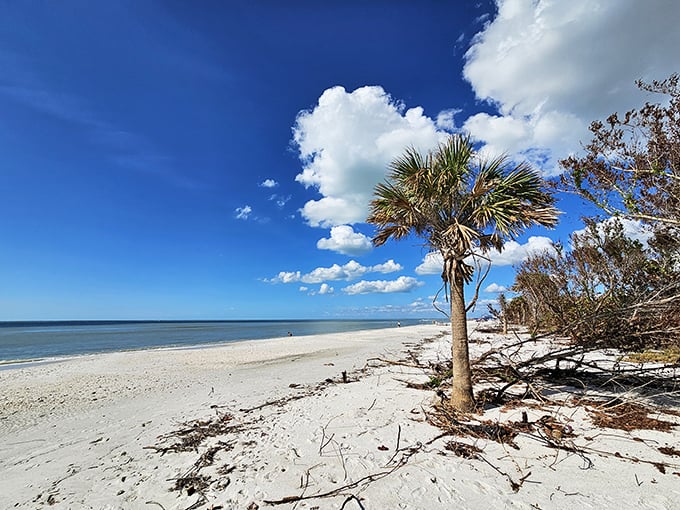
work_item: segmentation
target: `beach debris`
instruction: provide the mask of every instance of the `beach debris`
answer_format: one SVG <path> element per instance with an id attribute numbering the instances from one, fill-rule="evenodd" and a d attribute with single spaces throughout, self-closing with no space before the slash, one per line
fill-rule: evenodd
<path id="1" fill-rule="evenodd" d="M 408 449 L 398 462 L 390 469 L 367 475 L 355 481 L 329 491 L 313 494 L 305 495 L 304 493 L 298 496 L 288 496 L 275 500 L 264 500 L 264 503 L 275 506 L 283 504 L 292 503 L 305 500 L 327 498 L 338 496 L 352 489 L 365 486 L 373 482 L 390 475 L 408 463 L 409 458 L 421 450 L 422 446 L 420 444 Z"/>
<path id="2" fill-rule="evenodd" d="M 146 501 L 145 504 L 150 505 L 152 504 L 155 505 L 159 506 L 162 510 L 165 510 L 165 508 L 162 504 L 155 501 Z"/>
<path id="3" fill-rule="evenodd" d="M 250 408 L 243 408 L 239 409 L 240 412 L 245 413 L 250 413 L 254 411 L 263 409 L 263 408 L 271 406 L 275 406 L 282 407 L 289 402 L 303 398 L 308 395 L 304 393 L 292 395 L 282 398 L 277 399 L 270 401 L 264 403 Z"/>
<path id="4" fill-rule="evenodd" d="M 671 456 L 679 456 L 680 458 L 680 450 L 677 449 L 672 447 L 659 447 L 658 450 L 660 453 Z"/>
<path id="5" fill-rule="evenodd" d="M 453 452 L 456 456 L 461 457 L 466 459 L 470 459 L 481 460 L 480 457 L 482 450 L 477 446 L 465 443 L 458 441 L 452 440 L 447 442 L 444 446 L 446 450 Z"/>
<path id="6" fill-rule="evenodd" d="M 537 420 L 536 425 L 547 438 L 558 442 L 568 438 L 573 438 L 575 435 L 571 426 L 567 424 L 563 424 L 557 420 L 553 415 L 545 415 Z M 522 424 L 527 426 L 526 432 L 530 431 L 530 424 L 523 420 Z"/>
<path id="7" fill-rule="evenodd" d="M 200 492 L 206 489 L 210 484 L 210 478 L 206 476 L 188 476 L 186 477 L 181 477 L 176 479 L 176 482 L 172 490 L 180 491 L 185 490 L 188 496 L 191 496 L 197 492 Z"/>
<path id="8" fill-rule="evenodd" d="M 419 408 L 406 407 L 403 418 L 409 421 L 426 421 L 443 432 L 424 445 L 428 446 L 443 438 L 437 453 L 487 465 L 506 480 L 514 492 L 520 491 L 524 483 L 541 483 L 529 478 L 537 471 L 523 458 L 512 454 L 530 440 L 554 451 L 540 457 L 539 466 L 555 471 L 566 455 L 583 459 L 583 469 L 590 469 L 599 457 L 619 459 L 624 462 L 648 464 L 661 474 L 678 474 L 678 466 L 672 463 L 680 453 L 674 446 L 661 446 L 642 439 L 627 437 L 645 444 L 653 454 L 644 459 L 643 455 L 609 451 L 594 442 L 602 427 L 624 430 L 650 429 L 662 432 L 671 430 L 677 424 L 664 418 L 674 415 L 673 405 L 677 389 L 670 377 L 662 371 L 632 369 L 585 357 L 584 351 L 560 340 L 544 340 L 550 348 L 536 352 L 536 338 L 517 337 L 517 342 L 510 337 L 500 345 L 496 342 L 475 361 L 475 380 L 478 408 L 471 414 L 455 413 L 446 404 L 451 378 L 450 363 L 444 355 L 428 360 L 422 347 L 415 346 L 402 353 L 402 359 L 372 358 L 360 371 L 344 371 L 319 383 L 306 385 L 291 383 L 289 394 L 240 411 L 237 416 L 251 420 L 246 423 L 229 413 L 207 420 L 197 420 L 183 425 L 178 431 L 161 437 L 164 441 L 155 448 L 160 454 L 193 450 L 200 456 L 187 471 L 173 480 L 173 488 L 209 506 L 207 498 L 230 485 L 230 473 L 250 468 L 240 460 L 225 459 L 222 453 L 233 447 L 230 437 L 286 411 L 286 406 L 300 399 L 319 396 L 324 389 L 333 386 L 335 392 L 341 391 L 337 384 L 351 382 L 373 369 L 387 370 L 409 387 L 439 395 Z M 366 454 L 381 460 L 381 464 L 360 474 L 353 473 L 346 433 L 332 433 L 329 420 L 316 437 L 320 462 L 300 475 L 300 484 L 292 483 L 291 495 L 260 501 L 260 505 L 290 505 L 309 500 L 342 497 L 342 508 L 364 508 L 359 495 L 369 485 L 401 468 L 425 446 L 419 443 L 402 446 L 401 425 L 397 427 L 395 443 L 379 437 Z M 323 464 L 334 457 L 343 470 L 327 479 L 334 485 L 324 487 L 315 476 L 310 478 L 310 470 Z M 662 395 L 669 406 L 660 409 L 646 404 L 645 396 Z M 284 444 L 288 458 L 300 458 L 305 452 L 295 450 L 294 444 Z M 377 394 L 368 407 L 359 406 L 362 413 L 383 405 L 382 397 Z M 262 428 L 256 441 L 239 440 L 242 446 L 267 440 L 267 427 Z M 585 417 L 589 417 L 597 431 L 590 436 Z M 206 431 L 205 438 L 190 433 L 191 429 Z M 530 343 L 532 348 L 528 357 L 521 348 Z M 497 457 L 500 444 L 505 455 Z M 376 450 L 389 453 L 380 456 Z M 255 502 L 249 508 L 259 508 Z"/>
<path id="9" fill-rule="evenodd" d="M 222 465 L 216 471 L 220 478 L 215 480 L 211 475 L 203 473 L 203 469 L 214 464 L 219 454 L 233 449 L 237 442 L 237 434 L 248 428 L 252 428 L 252 423 L 237 422 L 232 414 L 226 413 L 218 413 L 208 419 L 194 420 L 183 424 L 178 430 L 158 437 L 159 444 L 143 447 L 155 451 L 161 454 L 194 451 L 198 452 L 203 449 L 197 460 L 190 467 L 187 471 L 172 479 L 175 483 L 169 490 L 187 493 L 188 497 L 199 495 L 198 499 L 188 509 L 195 509 L 209 503 L 205 491 L 216 484 L 222 489 L 229 485 L 230 479 L 226 476 L 234 470 L 235 466 Z"/>
<path id="10" fill-rule="evenodd" d="M 444 432 L 429 443 L 446 436 L 455 437 L 444 444 L 444 449 L 462 458 L 486 463 L 507 479 L 515 492 L 532 473 L 524 474 L 515 460 L 515 465 L 521 476 L 516 480 L 490 461 L 483 453 L 488 441 L 520 449 L 516 437 L 521 434 L 530 440 L 539 441 L 547 447 L 581 457 L 584 469 L 592 468 L 595 457 L 613 457 L 628 462 L 648 464 L 663 474 L 673 465 L 653 458 L 645 459 L 596 448 L 591 437 L 581 436 L 581 442 L 570 422 L 575 413 L 590 416 L 592 424 L 599 428 L 614 428 L 626 431 L 645 430 L 668 432 L 679 425 L 678 421 L 666 420 L 665 416 L 680 416 L 675 407 L 678 391 L 673 371 L 662 367 L 641 367 L 622 366 L 615 353 L 600 353 L 596 356 L 582 346 L 574 346 L 561 339 L 548 339 L 549 335 L 542 337 L 547 348 L 537 353 L 534 347 L 540 335 L 529 338 L 515 334 L 516 339 L 495 344 L 474 361 L 474 384 L 483 388 L 476 393 L 477 407 L 475 414 L 456 413 L 447 406 L 446 390 L 452 373 L 446 371 L 450 365 L 449 360 L 420 360 L 417 351 L 410 351 L 406 358 L 392 361 L 381 358 L 375 359 L 385 365 L 404 366 L 420 369 L 429 380 L 400 380 L 410 388 L 435 392 L 440 398 L 432 400 L 431 408 L 422 410 L 428 422 Z M 497 407 L 500 414 L 493 420 L 477 417 Z M 517 421 L 502 419 L 504 415 L 518 409 L 522 417 Z M 669 447 L 659 452 L 668 455 L 678 455 L 679 451 Z M 655 399 L 669 404 L 659 408 L 647 404 Z M 556 453 L 555 460 L 549 467 L 553 469 L 558 459 Z M 526 350 L 522 348 L 529 343 L 532 348 Z M 538 411 L 530 417 L 528 410 Z M 473 442 L 458 439 L 471 438 Z M 595 393 L 600 399 L 591 398 Z M 609 401 L 602 396 L 611 396 Z"/>
<path id="11" fill-rule="evenodd" d="M 639 429 L 667 432 L 678 425 L 672 422 L 650 417 L 650 413 L 657 412 L 651 408 L 638 403 L 621 401 L 618 399 L 606 402 L 588 400 L 581 403 L 591 406 L 589 410 L 593 424 L 597 426 L 628 431 Z"/>
<path id="12" fill-rule="evenodd" d="M 341 507 L 340 510 L 343 510 L 349 502 L 355 501 L 359 507 L 360 509 L 365 510 L 365 508 L 362 503 L 360 499 L 354 495 L 351 495 L 346 498 Z"/>
<path id="13" fill-rule="evenodd" d="M 239 423 L 233 423 L 233 415 L 224 413 L 226 414 L 217 414 L 214 418 L 203 420 L 197 420 L 190 422 L 184 424 L 183 428 L 159 437 L 161 444 L 143 447 L 146 449 L 151 449 L 155 450 L 163 455 L 169 452 L 196 451 L 208 438 L 240 432 L 245 426 Z M 174 439 L 170 444 L 164 446 L 164 442 Z M 225 442 L 222 446 L 227 446 Z"/>
<path id="14" fill-rule="evenodd" d="M 144 448 L 153 450 L 161 454 L 187 452 L 201 452 L 198 458 L 187 471 L 176 477 L 171 479 L 174 483 L 170 490 L 181 492 L 189 496 L 200 496 L 188 509 L 196 509 L 208 503 L 208 490 L 219 491 L 230 485 L 230 479 L 228 475 L 237 469 L 238 465 L 224 464 L 207 474 L 203 469 L 216 463 L 220 454 L 234 449 L 238 441 L 238 436 L 247 430 L 258 427 L 257 422 L 263 420 L 262 415 L 249 421 L 237 420 L 232 413 L 217 411 L 225 406 L 214 404 L 209 407 L 217 412 L 213 417 L 183 423 L 177 430 L 158 437 L 158 443 Z M 299 391 L 252 407 L 237 410 L 245 416 L 269 407 L 282 408 L 289 403 L 315 394 L 338 381 L 329 379 L 313 385 L 304 385 L 292 383 L 288 386 Z M 319 454 L 330 445 L 342 461 L 346 481 L 348 476 L 343 455 L 343 445 L 335 441 L 333 433 L 330 437 L 322 437 Z M 347 383 L 359 380 L 351 375 L 365 373 L 365 369 L 359 369 L 351 373 L 342 371 L 342 380 Z M 255 445 L 255 440 L 242 442 L 243 446 Z M 252 503 L 249 508 L 259 508 L 256 503 Z M 296 496 L 290 501 L 298 501 L 300 496 Z M 293 448 L 294 455 L 300 457 L 299 453 Z M 305 485 L 305 491 L 309 481 L 309 476 Z"/>

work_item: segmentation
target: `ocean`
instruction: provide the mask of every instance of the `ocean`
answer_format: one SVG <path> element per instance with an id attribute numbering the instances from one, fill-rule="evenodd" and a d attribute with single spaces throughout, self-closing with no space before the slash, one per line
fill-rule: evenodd
<path id="1" fill-rule="evenodd" d="M 398 320 L 338 320 L 250 321 L 62 321 L 50 322 L 0 322 L 0 363 L 5 369 L 21 363 L 96 353 L 170 347 L 189 347 L 258 339 L 285 337 L 290 333 L 294 336 L 300 336 L 396 327 Z M 419 319 L 413 320 L 399 319 L 400 324 L 405 326 L 432 321 Z"/>

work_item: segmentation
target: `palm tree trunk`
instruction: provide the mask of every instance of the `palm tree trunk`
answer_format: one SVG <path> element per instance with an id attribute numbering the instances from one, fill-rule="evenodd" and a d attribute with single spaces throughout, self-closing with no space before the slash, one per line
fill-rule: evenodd
<path id="1" fill-rule="evenodd" d="M 471 371 L 469 359 L 466 313 L 464 293 L 464 278 L 457 260 L 445 265 L 449 267 L 448 278 L 450 289 L 452 344 L 452 369 L 453 377 L 450 403 L 454 409 L 462 411 L 471 411 L 474 407 L 474 401 L 472 388 Z"/>

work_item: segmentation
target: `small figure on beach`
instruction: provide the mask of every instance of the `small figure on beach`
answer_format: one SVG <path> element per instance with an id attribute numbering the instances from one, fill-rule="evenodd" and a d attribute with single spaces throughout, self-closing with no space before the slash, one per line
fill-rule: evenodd
<path id="1" fill-rule="evenodd" d="M 294 336 L 293 335 L 292 332 L 288 331 L 287 335 L 290 337 Z"/>
<path id="2" fill-rule="evenodd" d="M 397 323 L 397 327 L 401 327 L 401 325 L 399 321 Z"/>

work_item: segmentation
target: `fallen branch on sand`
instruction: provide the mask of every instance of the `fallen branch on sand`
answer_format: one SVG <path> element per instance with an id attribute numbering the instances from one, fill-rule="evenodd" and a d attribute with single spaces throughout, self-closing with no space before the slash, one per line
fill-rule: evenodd
<path id="1" fill-rule="evenodd" d="M 264 503 L 274 506 L 284 504 L 313 499 L 317 499 L 333 497 L 340 495 L 347 491 L 375 481 L 390 475 L 405 465 L 410 457 L 422 449 L 422 445 L 420 445 L 403 450 L 404 454 L 398 463 L 390 469 L 365 476 L 358 480 L 329 491 L 315 494 L 294 496 L 289 496 L 276 500 L 264 500 Z"/>
<path id="2" fill-rule="evenodd" d="M 182 429 L 169 433 L 159 437 L 161 444 L 171 439 L 175 438 L 178 440 L 166 446 L 160 445 L 145 446 L 144 449 L 151 449 L 161 453 L 163 455 L 169 452 L 177 452 L 197 450 L 208 438 L 229 434 L 237 433 L 243 430 L 245 426 L 242 424 L 236 424 L 232 422 L 233 416 L 229 414 L 219 414 L 215 417 L 207 420 L 197 420 L 186 423 Z"/>

